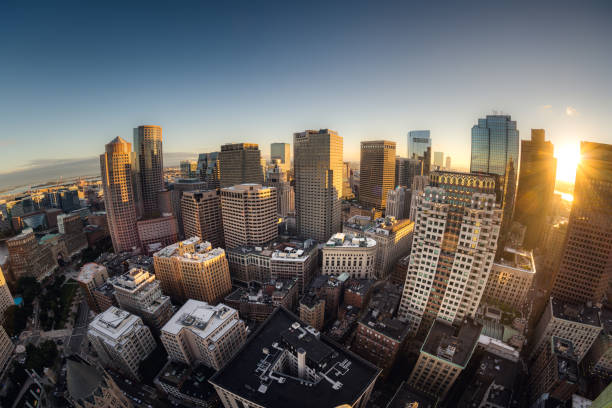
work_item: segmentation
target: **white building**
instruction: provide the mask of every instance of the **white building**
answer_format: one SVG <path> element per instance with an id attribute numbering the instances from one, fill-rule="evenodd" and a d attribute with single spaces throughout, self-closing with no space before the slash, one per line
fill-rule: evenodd
<path id="1" fill-rule="evenodd" d="M 358 237 L 354 235 L 342 233 L 336 233 L 330 239 L 322 248 L 322 274 L 337 275 L 347 272 L 352 278 L 367 279 L 374 279 L 376 262 L 377 244 L 374 239 L 367 237 Z"/>

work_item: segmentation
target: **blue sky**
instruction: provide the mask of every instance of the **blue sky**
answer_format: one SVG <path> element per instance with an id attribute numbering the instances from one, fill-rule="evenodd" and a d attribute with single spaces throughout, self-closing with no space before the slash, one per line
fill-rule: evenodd
<path id="1" fill-rule="evenodd" d="M 131 141 L 131 128 L 140 124 L 163 125 L 165 152 L 200 152 L 217 150 L 222 142 L 245 141 L 259 143 L 267 156 L 271 141 L 292 141 L 292 132 L 329 126 L 344 136 L 345 160 L 357 160 L 360 140 L 384 138 L 397 141 L 400 154 L 405 154 L 408 129 L 431 129 L 434 148 L 452 156 L 454 165 L 469 166 L 470 127 L 481 117 L 496 110 L 513 115 L 524 139 L 529 137 L 529 128 L 545 128 L 558 149 L 577 148 L 581 139 L 612 143 L 609 120 L 612 116 L 612 23 L 612 2 L 519 1 L 411 2 L 294 2 L 252 1 L 204 2 L 200 1 L 158 2 L 64 1 L 30 2 L 5 0 L 0 5 L 0 174 L 66 161 L 93 157 L 101 153 L 106 142 L 119 135 Z"/>

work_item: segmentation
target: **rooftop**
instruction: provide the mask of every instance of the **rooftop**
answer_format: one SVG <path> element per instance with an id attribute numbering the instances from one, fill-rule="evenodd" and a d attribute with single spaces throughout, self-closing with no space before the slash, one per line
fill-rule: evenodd
<path id="1" fill-rule="evenodd" d="M 431 397 L 413 388 L 404 380 L 392 398 L 386 406 L 386 408 L 435 408 L 438 401 L 431 398 Z"/>
<path id="2" fill-rule="evenodd" d="M 500 260 L 496 263 L 500 265 L 507 266 L 512 268 L 517 269 L 523 272 L 536 273 L 532 250 L 531 251 L 516 249 L 509 247 L 505 247 Z"/>
<path id="3" fill-rule="evenodd" d="M 387 236 L 396 232 L 401 229 L 405 228 L 414 223 L 408 219 L 402 219 L 398 220 L 394 217 L 377 218 L 374 223 L 366 229 L 366 232 L 377 235 L 383 235 Z"/>
<path id="4" fill-rule="evenodd" d="M 294 288 L 297 282 L 297 278 L 291 279 L 278 279 L 262 284 L 255 281 L 250 282 L 247 288 L 240 287 L 231 293 L 226 298 L 226 300 L 248 303 L 274 304 L 274 298 L 283 298 L 288 295 L 292 288 Z"/>
<path id="5" fill-rule="evenodd" d="M 215 370 L 201 364 L 193 368 L 186 364 L 179 362 L 169 361 L 158 375 L 157 380 L 177 389 L 181 393 L 200 400 L 205 401 L 216 396 L 215 388 L 207 381 L 215 372 Z"/>
<path id="6" fill-rule="evenodd" d="M 294 240 L 283 240 L 270 243 L 265 246 L 243 246 L 227 250 L 228 253 L 233 253 L 241 255 L 253 254 L 273 258 L 271 259 L 282 261 L 305 261 L 312 253 L 315 248 L 314 241 L 309 239 L 304 241 Z"/>
<path id="7" fill-rule="evenodd" d="M 220 248 L 212 248 L 211 242 L 204 241 L 202 242 L 199 237 L 193 237 L 166 247 L 159 251 L 154 253 L 153 256 L 159 258 L 179 257 L 186 262 L 193 262 L 198 263 L 205 262 L 218 257 L 225 253 L 224 249 Z"/>
<path id="8" fill-rule="evenodd" d="M 466 319 L 458 330 L 450 324 L 437 319 L 432 326 L 422 347 L 421 351 L 437 357 L 457 365 L 463 368 L 467 365 L 480 336 L 482 329 L 482 325 L 470 319 Z"/>
<path id="9" fill-rule="evenodd" d="M 319 303 L 324 301 L 323 299 L 318 297 L 315 293 L 310 292 L 306 294 L 300 299 L 299 303 L 304 305 L 311 309 L 317 305 Z"/>
<path id="10" fill-rule="evenodd" d="M 558 377 L 572 383 L 577 383 L 578 379 L 578 366 L 573 343 L 569 340 L 554 336 L 551 336 L 551 344 L 552 350 L 557 358 Z"/>
<path id="11" fill-rule="evenodd" d="M 553 315 L 557 318 L 593 326 L 601 327 L 601 324 L 599 316 L 599 310 L 596 308 L 562 301 L 555 298 L 551 297 L 550 301 Z"/>
<path id="12" fill-rule="evenodd" d="M 341 347 L 302 322 L 292 313 L 279 306 L 248 340 L 230 362 L 210 379 L 212 383 L 256 404 L 270 408 L 284 407 L 303 408 L 316 406 L 325 407 L 334 407 L 346 404 L 351 406 L 376 379 L 380 370 L 370 363 Z M 298 353 L 305 353 L 306 367 L 309 376 L 302 378 L 288 365 L 282 364 L 288 354 L 295 356 Z"/>
<path id="13" fill-rule="evenodd" d="M 97 315 L 89 325 L 89 332 L 93 331 L 109 339 L 118 340 L 133 330 L 134 326 L 142 320 L 137 316 L 113 306 L 112 306 L 104 312 Z"/>
<path id="14" fill-rule="evenodd" d="M 340 247 L 344 248 L 359 247 L 366 247 L 370 248 L 376 246 L 376 241 L 371 238 L 367 237 L 358 237 L 354 235 L 350 234 L 342 233 L 335 233 L 325 245 L 325 247 Z"/>
<path id="15" fill-rule="evenodd" d="M 82 266 L 79 272 L 79 274 L 76 280 L 85 283 L 91 281 L 95 275 L 106 272 L 106 267 L 96 263 L 91 262 Z"/>
<path id="16" fill-rule="evenodd" d="M 375 282 L 374 280 L 366 279 L 359 279 L 353 278 L 346 281 L 345 286 L 345 291 L 348 291 L 362 295 L 366 295 L 371 289 Z"/>
<path id="17" fill-rule="evenodd" d="M 176 335 L 182 330 L 188 328 L 195 334 L 203 338 L 207 338 L 223 323 L 229 319 L 233 319 L 236 315 L 236 310 L 221 303 L 215 306 L 210 305 L 205 302 L 189 299 L 171 318 L 163 327 L 160 331 Z"/>

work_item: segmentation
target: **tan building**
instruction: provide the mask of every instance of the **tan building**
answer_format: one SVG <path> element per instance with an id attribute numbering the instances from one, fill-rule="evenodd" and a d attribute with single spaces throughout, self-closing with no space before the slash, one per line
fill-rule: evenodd
<path id="1" fill-rule="evenodd" d="M 199 237 L 203 240 L 210 242 L 213 247 L 225 247 L 221 208 L 221 202 L 219 190 L 197 190 L 184 192 L 181 201 L 181 209 L 184 233 L 186 238 Z"/>
<path id="2" fill-rule="evenodd" d="M 531 251 L 521 250 L 506 247 L 502 253 L 501 258 L 496 262 L 492 266 L 483 297 L 489 302 L 495 304 L 500 303 L 511 307 L 520 310 L 527 304 L 527 296 L 533 282 L 536 271 L 533 256 Z"/>
<path id="3" fill-rule="evenodd" d="M 137 227 L 139 239 L 144 253 L 149 255 L 162 248 L 178 241 L 178 226 L 176 218 L 173 216 L 165 216 L 157 218 L 151 218 L 137 221 Z"/>
<path id="4" fill-rule="evenodd" d="M 15 347 L 2 325 L 0 325 L 0 375 L 3 373 L 6 366 L 13 353 Z"/>
<path id="5" fill-rule="evenodd" d="M 337 233 L 331 237 L 329 241 L 322 247 L 322 274 L 332 275 L 339 275 L 343 273 L 348 273 L 351 278 L 366 279 L 373 279 L 375 276 L 377 245 L 376 241 L 371 238 L 342 233 Z"/>
<path id="6" fill-rule="evenodd" d="M 94 290 L 98 287 L 102 286 L 108 279 L 109 276 L 106 267 L 95 263 L 88 263 L 82 266 L 76 279 L 84 294 L 90 309 L 100 314 L 101 309 L 94 295 Z"/>
<path id="7" fill-rule="evenodd" d="M 341 230 L 341 198 L 343 183 L 342 177 L 343 171 L 343 139 L 337 132 L 325 129 L 294 133 L 294 162 L 295 184 L 295 199 L 297 226 L 298 235 L 305 239 L 311 238 L 324 243 L 335 233 Z"/>
<path id="8" fill-rule="evenodd" d="M 213 249 L 210 243 L 201 241 L 198 237 L 194 237 L 169 246 L 157 252 L 153 255 L 156 278 L 160 281 L 163 293 L 177 299 L 194 299 L 214 304 L 220 302 L 231 290 L 231 281 L 228 263 L 225 252 L 221 247 Z"/>
<path id="9" fill-rule="evenodd" d="M 397 219 L 401 219 L 410 218 L 411 189 L 409 187 L 397 186 L 396 188 L 388 191 L 385 215 L 393 217 Z"/>
<path id="10" fill-rule="evenodd" d="M 163 167 L 162 130 L 161 126 L 144 125 L 133 129 L 134 143 L 134 152 L 135 158 L 134 163 L 138 188 L 138 202 L 141 207 L 141 213 L 144 218 L 152 218 L 159 217 L 158 196 L 161 191 L 164 190 Z"/>
<path id="11" fill-rule="evenodd" d="M 376 270 L 377 278 L 384 279 L 389 276 L 397 261 L 403 256 L 410 252 L 413 237 L 414 223 L 408 219 L 403 219 L 399 220 L 391 217 L 378 219 L 364 231 L 365 236 L 373 239 L 377 242 Z"/>
<path id="12" fill-rule="evenodd" d="M 247 245 L 264 245 L 277 238 L 278 234 L 278 221 L 276 209 L 276 189 L 272 187 L 264 187 L 259 184 L 242 184 L 221 189 L 221 204 L 224 234 L 226 247 L 231 248 Z"/>
<path id="13" fill-rule="evenodd" d="M 11 306 L 15 304 L 6 281 L 5 277 L 3 273 L 2 268 L 0 268 L 0 326 L 4 321 L 4 315 L 7 309 Z M 2 368 L 0 365 L 0 372 Z"/>
<path id="14" fill-rule="evenodd" d="M 483 326 L 468 319 L 457 329 L 447 322 L 436 320 L 433 324 L 421 349 L 417 362 L 410 375 L 408 382 L 416 389 L 443 400 L 459 375 L 467 365 L 476 347 Z"/>
<path id="15" fill-rule="evenodd" d="M 308 293 L 301 298 L 299 302 L 299 316 L 302 321 L 319 331 L 322 331 L 325 320 L 325 305 L 326 303 L 324 299 L 320 298 L 313 293 Z"/>
<path id="16" fill-rule="evenodd" d="M 68 400 L 77 408 L 132 408 L 133 406 L 129 399 L 122 392 L 107 372 L 101 369 L 97 369 L 79 357 L 68 357 L 66 361 L 67 372 L 66 373 L 66 381 L 68 393 Z"/>
<path id="17" fill-rule="evenodd" d="M 115 252 L 131 251 L 140 247 L 136 225 L 137 213 L 134 188 L 133 171 L 134 155 L 131 151 L 131 144 L 118 136 L 105 146 L 105 153 L 100 156 L 102 183 L 108 225 Z"/>
<path id="18" fill-rule="evenodd" d="M 285 173 L 291 171 L 291 147 L 289 143 L 271 143 L 270 157 L 272 162 L 278 160 L 280 166 Z"/>
<path id="19" fill-rule="evenodd" d="M 263 184 L 264 180 L 264 174 L 261 165 L 261 153 L 257 144 L 249 143 L 235 143 L 222 145 L 219 155 L 219 160 L 221 177 L 220 184 L 221 188 L 247 183 Z"/>
<path id="20" fill-rule="evenodd" d="M 396 143 L 391 141 L 382 140 L 380 141 L 361 141 L 360 177 L 359 202 L 366 207 L 373 207 L 383 211 L 386 207 L 387 195 L 389 190 L 393 190 L 395 186 L 395 163 Z"/>
<path id="21" fill-rule="evenodd" d="M 214 369 L 219 370 L 227 363 L 246 341 L 246 327 L 244 323 L 239 317 L 238 311 L 223 304 L 215 306 L 210 305 L 205 302 L 189 299 L 161 330 L 161 340 L 168 353 L 169 359 L 182 362 L 191 365 L 203 364 Z"/>
<path id="22" fill-rule="evenodd" d="M 169 320 L 173 313 L 173 309 L 169 297 L 162 294 L 160 283 L 156 280 L 154 275 L 145 270 L 136 268 L 132 268 L 129 272 L 114 278 L 111 281 L 115 291 L 115 297 L 120 308 L 141 317 L 146 324 L 151 328 L 157 331 Z"/>
<path id="23" fill-rule="evenodd" d="M 79 214 L 61 214 L 57 216 L 57 221 L 59 233 L 62 234 L 68 256 L 72 256 L 88 247 L 88 245 L 86 236 L 83 230 L 84 230 L 83 222 Z"/>
<path id="24" fill-rule="evenodd" d="M 278 159 L 273 161 L 273 165 L 268 169 L 265 184 L 267 186 L 276 188 L 277 198 L 277 212 L 278 216 L 283 218 L 295 213 L 295 192 L 288 179 L 288 173 L 281 167 Z"/>
<path id="25" fill-rule="evenodd" d="M 12 275 L 16 281 L 23 277 L 33 277 L 40 281 L 51 274 L 58 266 L 57 261 L 53 256 L 50 246 L 40 245 L 36 238 L 34 231 L 30 228 L 26 228 L 18 235 L 9 239 L 7 242 Z"/>
<path id="26" fill-rule="evenodd" d="M 141 379 L 139 368 L 141 362 L 146 359 L 156 346 L 155 341 L 149 328 L 144 325 L 141 318 L 126 311 L 117 308 L 113 306 L 104 312 L 97 315 L 89 325 L 87 336 L 89 341 L 96 352 L 99 361 L 107 368 L 113 368 L 132 378 L 137 380 Z"/>

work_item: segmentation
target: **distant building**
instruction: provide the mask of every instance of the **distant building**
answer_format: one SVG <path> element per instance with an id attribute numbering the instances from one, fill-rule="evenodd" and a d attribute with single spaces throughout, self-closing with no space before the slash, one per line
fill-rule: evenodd
<path id="1" fill-rule="evenodd" d="M 517 310 L 521 310 L 528 302 L 527 296 L 532 284 L 536 271 L 532 251 L 517 250 L 509 247 L 506 247 L 498 261 L 494 263 L 491 269 L 483 297 L 489 301 L 496 302 L 509 306 Z"/>
<path id="2" fill-rule="evenodd" d="M 333 235 L 322 248 L 322 273 L 327 275 L 347 273 L 354 278 L 374 279 L 375 275 L 377 244 L 374 239 L 366 237 L 360 237 L 348 234 L 338 233 Z"/>
<path id="3" fill-rule="evenodd" d="M 271 143 L 270 157 L 272 161 L 276 160 L 280 160 L 280 166 L 285 172 L 289 172 L 291 169 L 291 147 L 289 143 Z"/>
<path id="4" fill-rule="evenodd" d="M 345 200 L 349 200 L 355 198 L 355 195 L 352 189 L 351 182 L 351 177 L 352 171 L 349 162 L 343 162 L 343 176 L 342 193 L 341 198 Z"/>
<path id="5" fill-rule="evenodd" d="M 531 368 L 529 381 L 530 401 L 532 403 L 545 394 L 560 401 L 567 402 L 578 389 L 579 372 L 576 355 L 574 354 L 573 343 L 569 340 L 554 336 L 552 336 L 549 340 L 547 345 L 538 356 Z"/>
<path id="6" fill-rule="evenodd" d="M 170 215 L 157 218 L 150 218 L 137 221 L 137 227 L 139 239 L 143 252 L 149 256 L 159 249 L 178 241 L 179 231 L 177 221 L 175 217 Z"/>
<path id="7" fill-rule="evenodd" d="M 406 158 L 396 157 L 395 164 L 395 187 L 404 187 L 410 189 L 413 183 L 414 177 L 423 175 L 423 164 L 421 160 L 416 158 Z"/>
<path id="8" fill-rule="evenodd" d="M 83 222 L 81 218 L 78 214 L 60 214 L 57 218 L 58 230 L 61 235 L 62 233 L 68 254 L 71 256 L 87 248 L 87 238 L 83 230 Z"/>
<path id="9" fill-rule="evenodd" d="M 345 406 L 363 408 L 367 403 L 378 375 L 379 371 L 375 366 L 336 344 L 314 329 L 305 325 L 298 317 L 283 308 L 278 308 L 248 340 L 233 359 L 210 379 L 218 394 L 224 407 L 251 406 L 274 408 L 338 407 Z"/>
<path id="10" fill-rule="evenodd" d="M 137 188 L 137 201 L 140 208 L 141 215 L 146 218 L 155 217 L 159 217 L 158 205 L 159 193 L 164 189 L 163 168 L 162 129 L 160 126 L 143 125 L 133 129 L 134 145 L 134 166 Z"/>
<path id="11" fill-rule="evenodd" d="M 94 289 L 102 285 L 107 281 L 109 276 L 106 267 L 95 263 L 87 263 L 81 267 L 80 271 L 76 279 L 85 297 L 90 309 L 97 313 L 101 313 L 101 309 L 94 296 Z"/>
<path id="12" fill-rule="evenodd" d="M 199 176 L 198 173 L 198 162 L 195 160 L 184 160 L 180 161 L 180 167 L 181 177 L 186 178 L 196 178 Z"/>
<path id="13" fill-rule="evenodd" d="M 240 317 L 246 320 L 264 321 L 274 310 L 277 306 L 282 306 L 290 310 L 294 310 L 296 306 L 298 293 L 297 278 L 285 279 L 272 280 L 261 284 L 255 281 L 250 282 L 247 288 L 239 287 L 225 298 L 223 303 L 239 311 Z"/>
<path id="14" fill-rule="evenodd" d="M 101 369 L 96 368 L 79 357 L 72 356 L 66 359 L 66 381 L 68 393 L 68 399 L 76 408 L 132 408 L 133 406 L 129 399 L 125 396 L 107 372 Z"/>
<path id="15" fill-rule="evenodd" d="M 207 183 L 197 178 L 187 178 L 185 179 L 179 179 L 174 181 L 169 187 L 170 197 L 172 212 L 176 216 L 179 227 L 180 234 L 184 237 L 182 212 L 181 207 L 181 201 L 184 193 L 190 191 L 195 191 L 206 190 Z"/>
<path id="16" fill-rule="evenodd" d="M 447 170 L 451 170 L 451 158 L 450 156 L 446 156 L 445 163 L 445 169 Z"/>
<path id="17" fill-rule="evenodd" d="M 205 190 L 212 190 L 220 188 L 220 175 L 219 152 L 213 152 L 211 153 L 203 153 L 199 154 L 197 168 L 199 180 L 205 183 Z"/>
<path id="18" fill-rule="evenodd" d="M 431 149 L 431 139 L 429 130 L 416 130 L 408 132 L 408 150 L 407 154 L 409 158 L 417 157 L 424 157 L 428 149 Z"/>
<path id="19" fill-rule="evenodd" d="M 442 152 L 434 152 L 434 167 L 435 165 L 438 169 L 442 169 L 444 166 L 444 153 Z"/>
<path id="20" fill-rule="evenodd" d="M 388 191 L 387 200 L 387 205 L 385 213 L 386 217 L 393 217 L 397 219 L 402 219 L 409 218 L 410 214 L 411 193 L 411 189 L 406 187 L 397 186 L 395 189 Z"/>
<path id="21" fill-rule="evenodd" d="M 222 144 L 219 159 L 221 179 L 220 187 L 223 188 L 246 183 L 263 184 L 264 180 L 264 176 L 261 164 L 261 153 L 257 144 L 247 143 Z"/>
<path id="22" fill-rule="evenodd" d="M 246 328 L 237 311 L 223 304 L 215 306 L 210 305 L 205 302 L 189 299 L 164 326 L 161 331 L 161 340 L 168 353 L 169 359 L 194 366 L 201 363 L 216 370 L 221 369 L 234 355 L 246 340 Z"/>
<path id="23" fill-rule="evenodd" d="M 58 266 L 56 257 L 55 259 L 49 246 L 40 245 L 35 236 L 34 231 L 30 228 L 26 228 L 18 235 L 7 240 L 7 244 L 12 276 L 17 280 L 22 277 L 32 277 L 40 281 L 51 274 Z"/>
<path id="24" fill-rule="evenodd" d="M 140 363 L 147 358 L 156 346 L 152 335 L 148 327 L 144 325 L 140 317 L 115 307 L 111 307 L 103 313 L 98 314 L 90 324 L 88 329 L 87 336 L 98 356 L 99 361 L 107 368 L 115 368 L 130 377 L 137 380 L 141 378 L 139 371 Z"/>
<path id="25" fill-rule="evenodd" d="M 295 192 L 288 179 L 288 173 L 281 168 L 277 158 L 269 169 L 268 168 L 265 185 L 269 187 L 273 187 L 276 189 L 277 203 L 277 215 L 284 218 L 295 213 Z"/>
<path id="26" fill-rule="evenodd" d="M 361 141 L 360 179 L 359 202 L 364 206 L 376 208 L 383 211 L 386 207 L 387 192 L 395 187 L 395 159 L 396 143 L 391 141 L 382 140 L 380 141 Z"/>
<path id="27" fill-rule="evenodd" d="M 225 247 L 224 241 L 220 194 L 218 190 L 196 190 L 184 192 L 181 199 L 181 210 L 183 221 L 184 234 L 186 238 L 199 237 L 203 240 L 210 242 L 215 247 Z"/>

